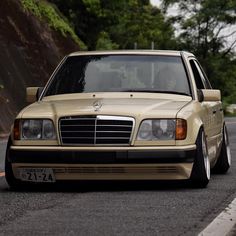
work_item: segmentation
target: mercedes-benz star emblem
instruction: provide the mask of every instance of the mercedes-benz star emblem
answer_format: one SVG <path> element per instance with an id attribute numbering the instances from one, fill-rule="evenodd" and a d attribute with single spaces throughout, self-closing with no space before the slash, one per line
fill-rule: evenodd
<path id="1" fill-rule="evenodd" d="M 99 101 L 95 101 L 93 104 L 94 109 L 95 111 L 99 111 L 102 106 L 102 103 Z"/>

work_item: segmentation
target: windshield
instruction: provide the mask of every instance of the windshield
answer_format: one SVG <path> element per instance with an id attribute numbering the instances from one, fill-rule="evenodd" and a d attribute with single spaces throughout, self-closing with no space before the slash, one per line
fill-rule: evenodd
<path id="1" fill-rule="evenodd" d="M 165 56 L 131 55 L 93 55 L 91 56 L 72 56 L 67 58 L 57 72 L 46 90 L 45 96 L 61 94 L 76 93 L 111 92 L 167 92 L 190 95 L 190 91 L 188 81 L 181 57 L 177 56 Z"/>

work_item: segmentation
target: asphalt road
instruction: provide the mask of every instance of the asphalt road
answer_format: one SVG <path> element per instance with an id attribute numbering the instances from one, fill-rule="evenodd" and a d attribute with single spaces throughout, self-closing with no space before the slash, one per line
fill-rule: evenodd
<path id="1" fill-rule="evenodd" d="M 106 184 L 102 183 L 83 186 L 75 184 L 69 186 L 61 185 L 54 188 L 41 188 L 36 190 L 15 192 L 9 190 L 4 177 L 0 177 L 0 235 L 111 235 L 196 235 L 204 229 L 236 196 L 236 161 L 234 161 L 236 154 L 236 118 L 227 119 L 227 124 L 230 137 L 232 157 L 233 161 L 232 166 L 228 174 L 224 175 L 213 175 L 207 189 L 195 189 L 191 188 L 184 183 L 158 183 L 158 182 L 147 184 L 143 183 L 127 184 L 118 183 Z M 3 169 L 3 156 L 5 143 L 0 143 L 0 168 Z"/>

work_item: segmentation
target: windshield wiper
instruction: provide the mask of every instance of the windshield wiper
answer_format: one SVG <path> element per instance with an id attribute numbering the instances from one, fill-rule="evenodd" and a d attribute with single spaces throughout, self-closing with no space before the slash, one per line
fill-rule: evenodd
<path id="1" fill-rule="evenodd" d="M 142 89 L 129 89 L 125 90 L 122 90 L 122 92 L 140 92 L 155 93 L 164 93 L 175 94 L 180 95 L 191 96 L 190 94 L 182 92 L 174 91 L 162 90 Z"/>

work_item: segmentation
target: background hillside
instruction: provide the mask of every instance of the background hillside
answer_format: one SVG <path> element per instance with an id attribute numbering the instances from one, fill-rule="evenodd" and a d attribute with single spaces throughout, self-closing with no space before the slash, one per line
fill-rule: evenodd
<path id="1" fill-rule="evenodd" d="M 46 17 L 35 14 L 18 0 L 0 0 L 0 44 L 1 48 L 0 53 L 0 122 L 0 133 L 9 132 L 9 129 L 16 114 L 25 104 L 25 88 L 28 86 L 41 86 L 45 84 L 56 65 L 63 57 L 67 53 L 80 49 L 78 42 L 74 39 L 67 32 L 63 35 L 61 31 L 49 26 L 49 21 Z"/>

